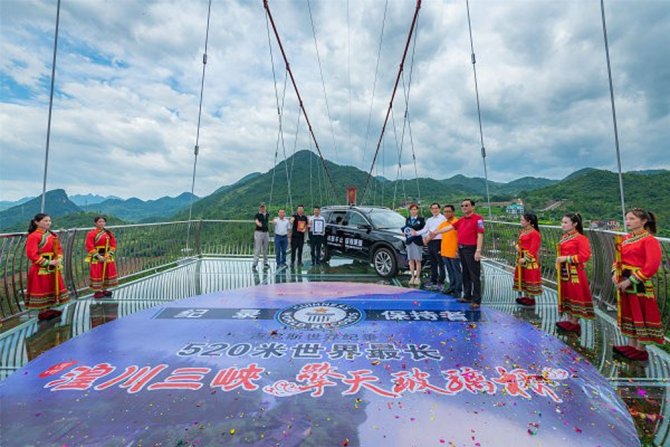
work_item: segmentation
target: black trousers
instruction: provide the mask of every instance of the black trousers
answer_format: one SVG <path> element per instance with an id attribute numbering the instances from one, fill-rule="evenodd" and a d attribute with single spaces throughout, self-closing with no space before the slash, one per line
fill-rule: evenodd
<path id="1" fill-rule="evenodd" d="M 291 240 L 291 265 L 295 264 L 296 258 L 297 254 L 297 262 L 302 265 L 302 258 L 304 242 L 304 233 L 293 233 Z"/>
<path id="2" fill-rule="evenodd" d="M 435 239 L 428 242 L 428 249 L 431 265 L 431 282 L 435 284 L 436 283 L 444 283 L 446 276 L 444 265 L 442 259 L 440 252 L 441 246 L 441 240 Z"/>
<path id="3" fill-rule="evenodd" d="M 480 261 L 476 261 L 474 257 L 476 249 L 476 245 L 459 245 L 459 255 L 462 266 L 463 290 L 464 299 L 470 299 L 474 303 L 481 303 L 481 265 Z"/>
<path id="4" fill-rule="evenodd" d="M 321 253 L 322 247 L 325 237 L 324 235 L 316 235 L 312 234 L 310 237 L 311 252 L 312 264 L 319 264 L 321 261 Z"/>

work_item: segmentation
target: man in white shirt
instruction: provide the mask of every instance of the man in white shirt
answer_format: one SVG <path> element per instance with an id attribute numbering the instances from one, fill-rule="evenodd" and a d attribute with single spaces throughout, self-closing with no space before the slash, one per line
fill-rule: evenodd
<path id="1" fill-rule="evenodd" d="M 424 228 L 418 232 L 414 230 L 412 232 L 413 235 L 421 235 L 424 239 L 424 245 L 427 245 L 430 258 L 431 268 L 431 277 L 430 282 L 424 285 L 428 288 L 441 290 L 446 277 L 445 269 L 442 260 L 440 252 L 442 234 L 434 234 L 439 226 L 447 219 L 441 214 L 441 206 L 437 203 L 432 203 L 430 207 L 432 216 L 426 220 L 426 224 Z"/>
<path id="2" fill-rule="evenodd" d="M 320 206 L 314 206 L 314 215 L 309 217 L 309 229 L 312 264 L 316 265 L 321 263 L 321 251 L 325 236 L 325 219 L 320 214 Z"/>
<path id="3" fill-rule="evenodd" d="M 290 220 L 286 218 L 284 209 L 280 209 L 277 217 L 272 220 L 274 227 L 274 240 L 276 256 L 276 262 L 278 268 L 286 266 L 286 253 L 288 245 L 288 235 L 291 224 Z"/>

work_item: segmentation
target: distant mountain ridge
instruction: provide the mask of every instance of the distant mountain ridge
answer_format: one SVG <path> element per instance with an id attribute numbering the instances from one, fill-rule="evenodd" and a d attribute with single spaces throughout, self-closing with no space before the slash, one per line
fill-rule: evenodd
<path id="1" fill-rule="evenodd" d="M 197 201 L 198 197 L 185 192 L 176 197 L 164 197 L 154 200 L 143 201 L 137 198 L 131 198 L 127 200 L 114 198 L 90 205 L 80 206 L 70 199 L 65 191 L 61 189 L 46 192 L 46 212 L 54 218 L 54 227 L 59 228 L 67 227 L 69 221 L 72 225 L 82 222 L 89 224 L 94 215 L 100 214 L 108 216 L 108 220 L 115 223 L 165 220 L 191 204 L 191 198 Z M 0 212 L 0 231 L 21 231 L 28 226 L 30 219 L 36 214 L 40 212 L 41 204 L 41 195 L 23 203 L 12 207 Z M 66 220 L 58 218 L 68 217 Z"/>
<path id="2" fill-rule="evenodd" d="M 275 208 L 301 204 L 310 207 L 316 204 L 324 205 L 344 202 L 345 186 L 356 186 L 358 190 L 358 202 L 362 201 L 362 194 L 368 174 L 355 167 L 338 165 L 326 160 L 326 164 L 335 184 L 338 196 L 335 200 L 327 191 L 329 187 L 322 169 L 320 157 L 309 151 L 299 151 L 267 172 L 258 174 L 222 188 L 194 203 L 192 217 L 197 218 L 237 218 L 248 215 L 256 209 L 259 202 L 263 201 Z M 443 180 L 423 178 L 392 181 L 381 176 L 370 179 L 367 197 L 363 203 L 397 207 L 420 198 L 423 205 L 435 201 L 442 203 L 454 203 L 465 197 L 470 197 L 483 204 L 486 188 L 484 179 L 467 177 L 459 174 Z M 492 202 L 513 200 L 518 197 L 525 198 L 535 191 L 549 188 L 599 172 L 613 173 L 586 167 L 560 180 L 532 177 L 523 177 L 507 183 L 488 181 Z M 670 171 L 660 170 L 653 175 L 644 175 L 648 179 L 661 179 L 665 175 L 670 175 Z M 286 175 L 287 167 L 291 178 L 291 187 L 289 191 Z M 187 213 L 179 213 L 175 218 L 182 219 L 187 217 Z M 530 209 L 541 209 L 533 204 Z M 619 203 L 617 194 L 615 202 Z"/>
<path id="3" fill-rule="evenodd" d="M 41 208 L 41 195 L 24 203 L 12 207 L 0 212 L 0 229 L 4 230 L 9 229 L 27 229 L 29 223 L 35 214 L 39 213 Z M 69 199 L 66 193 L 63 189 L 55 189 L 57 190 L 48 191 L 45 196 L 45 211 L 53 217 L 57 217 L 82 211 L 79 207 Z"/>
<path id="4" fill-rule="evenodd" d="M 119 197 L 111 195 L 109 196 L 101 196 L 96 194 L 92 194 L 77 194 L 69 196 L 69 199 L 74 203 L 79 206 L 93 205 L 94 204 L 100 203 L 106 200 L 113 200 L 111 199 L 124 200 Z"/>
<path id="5" fill-rule="evenodd" d="M 353 166 L 344 166 L 325 160 L 336 191 L 336 198 L 332 194 L 319 157 L 311 151 L 301 150 L 265 173 L 251 172 L 232 184 L 223 186 L 203 198 L 184 193 L 176 197 L 164 197 L 154 200 L 109 198 L 97 203 L 89 203 L 102 197 L 94 194 L 68 196 L 62 189 L 47 192 L 47 211 L 55 217 L 71 215 L 71 219 L 56 219 L 58 228 L 68 222 L 75 223 L 89 219 L 96 214 L 105 214 L 121 222 L 145 222 L 167 220 L 180 220 L 188 218 L 188 208 L 193 200 L 193 218 L 248 218 L 256 209 L 260 201 L 266 202 L 274 214 L 278 207 L 292 208 L 303 203 L 308 209 L 314 205 L 341 204 L 345 202 L 345 187 L 352 186 L 358 187 L 358 202 L 397 208 L 420 199 L 423 207 L 432 202 L 457 204 L 464 196 L 476 200 L 482 212 L 485 199 L 486 187 L 484 179 L 479 177 L 470 178 L 459 174 L 442 180 L 427 178 L 392 180 L 382 177 L 374 177 L 369 180 L 367 198 L 361 197 L 367 181 L 367 173 Z M 489 181 L 489 190 L 492 202 L 509 202 L 520 198 L 529 210 L 538 212 L 554 202 L 560 204 L 541 214 L 546 218 L 556 219 L 565 211 L 579 211 L 587 219 L 621 219 L 618 191 L 618 175 L 610 171 L 584 167 L 560 180 L 531 177 L 523 177 L 506 183 Z M 665 222 L 670 221 L 670 171 L 663 168 L 624 173 L 627 205 L 647 207 L 656 211 Z M 23 229 L 31 217 L 39 211 L 40 197 L 0 212 L 0 231 Z M 77 206 L 74 197 L 79 201 L 90 201 L 85 205 Z M 505 213 L 500 203 L 494 213 Z M 287 170 L 291 179 L 290 190 L 286 175 Z"/>
<path id="6" fill-rule="evenodd" d="M 560 205 L 549 214 L 555 218 L 566 212 L 579 212 L 587 219 L 597 219 L 602 220 L 613 219 L 618 221 L 622 219 L 620 203 L 618 173 L 602 170 L 591 169 L 579 171 L 567 177 L 559 183 L 524 193 L 521 197 L 528 209 L 538 210 L 553 202 L 563 201 Z M 623 179 L 625 194 L 625 200 L 627 208 L 640 207 L 656 212 L 660 228 L 670 228 L 670 170 L 660 170 L 652 174 L 632 172 L 623 174 Z"/>
<path id="7" fill-rule="evenodd" d="M 185 192 L 175 197 L 166 196 L 155 200 L 144 201 L 134 197 L 126 200 L 118 199 L 111 199 L 98 203 L 86 206 L 82 206 L 82 210 L 105 214 L 109 214 L 130 222 L 152 221 L 164 219 L 177 213 L 182 209 L 189 206 L 192 198 L 197 201 L 197 196 L 193 195 L 189 192 Z"/>

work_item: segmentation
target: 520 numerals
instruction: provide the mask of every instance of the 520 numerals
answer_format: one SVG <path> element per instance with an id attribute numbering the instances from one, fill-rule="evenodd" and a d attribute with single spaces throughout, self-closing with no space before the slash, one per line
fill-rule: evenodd
<path id="1" fill-rule="evenodd" d="M 248 343 L 239 343 L 231 345 L 228 343 L 217 343 L 194 342 L 184 345 L 176 354 L 183 357 L 192 356 L 199 356 L 216 357 L 225 355 L 232 357 L 238 357 L 246 354 L 251 350 L 252 345 Z"/>

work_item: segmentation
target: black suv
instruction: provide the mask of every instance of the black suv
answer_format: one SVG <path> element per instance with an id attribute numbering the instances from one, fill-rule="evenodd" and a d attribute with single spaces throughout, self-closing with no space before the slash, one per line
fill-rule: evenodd
<path id="1" fill-rule="evenodd" d="M 376 272 L 383 277 L 393 277 L 399 270 L 407 268 L 407 255 L 404 241 L 405 237 L 401 230 L 405 225 L 405 218 L 400 214 L 387 208 L 375 207 L 341 206 L 331 206 L 322 208 L 322 214 L 326 222 L 326 237 L 324 253 L 324 260 L 328 260 L 333 255 L 337 254 L 342 256 L 371 262 Z"/>

